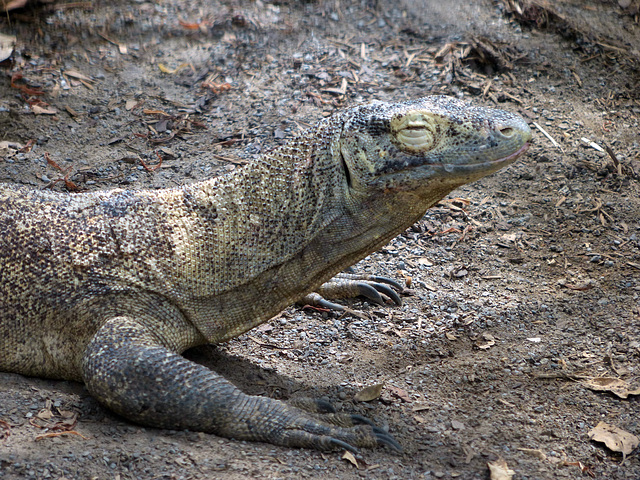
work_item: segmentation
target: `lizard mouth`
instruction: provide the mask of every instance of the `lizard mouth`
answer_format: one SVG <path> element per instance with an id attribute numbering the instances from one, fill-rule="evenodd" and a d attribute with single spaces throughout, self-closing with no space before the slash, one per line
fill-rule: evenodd
<path id="1" fill-rule="evenodd" d="M 505 163 L 505 164 L 513 162 L 527 151 L 530 145 L 530 143 L 529 142 L 525 142 L 523 146 L 521 147 L 515 152 L 507 156 L 491 162 L 489 163 Z"/>
<path id="2" fill-rule="evenodd" d="M 529 142 L 527 142 L 517 150 L 511 154 L 506 156 L 487 161 L 475 163 L 472 162 L 459 164 L 447 163 L 443 165 L 445 171 L 450 173 L 463 171 L 474 172 L 478 170 L 483 170 L 496 171 L 507 165 L 516 161 L 522 154 L 526 152 L 529 147 Z"/>
<path id="3" fill-rule="evenodd" d="M 469 175 L 466 181 L 471 181 L 470 178 L 475 177 L 480 178 L 496 171 L 512 163 L 525 153 L 528 149 L 530 145 L 527 141 L 516 151 L 504 157 L 476 163 L 471 162 L 461 164 L 447 163 L 440 166 L 446 173 L 453 175 Z"/>

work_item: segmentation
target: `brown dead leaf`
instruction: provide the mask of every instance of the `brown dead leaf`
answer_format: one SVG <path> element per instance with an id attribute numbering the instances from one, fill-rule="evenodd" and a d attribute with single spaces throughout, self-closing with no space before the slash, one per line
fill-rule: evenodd
<path id="1" fill-rule="evenodd" d="M 357 468 L 360 469 L 360 465 L 358 461 L 352 453 L 348 451 L 345 451 L 342 457 L 342 459 L 346 460 L 351 463 Z"/>
<path id="2" fill-rule="evenodd" d="M 578 467 L 581 471 L 581 473 L 586 474 L 595 479 L 595 475 L 592 470 L 588 465 L 586 465 L 579 461 L 571 462 L 565 460 L 561 464 L 561 465 L 566 466 L 574 466 Z"/>
<path id="3" fill-rule="evenodd" d="M 38 412 L 39 413 L 35 416 L 38 418 L 42 420 L 50 420 L 54 416 L 53 412 L 50 409 L 46 408 Z"/>
<path id="4" fill-rule="evenodd" d="M 87 76 L 74 69 L 64 70 L 64 74 L 82 81 L 91 83 L 95 81 L 94 80 Z"/>
<path id="5" fill-rule="evenodd" d="M 615 452 L 621 452 L 623 455 L 623 460 L 636 448 L 640 445 L 640 439 L 634 435 L 619 428 L 601 421 L 595 428 L 588 432 L 589 437 L 591 440 L 604 443 L 609 449 Z"/>
<path id="6" fill-rule="evenodd" d="M 505 460 L 500 458 L 493 462 L 488 462 L 487 464 L 490 471 L 490 480 L 511 480 L 515 472 L 509 468 Z"/>
<path id="7" fill-rule="evenodd" d="M 10 436 L 11 432 L 11 427 L 8 422 L 5 421 L 0 419 L 0 441 L 5 440 Z"/>
<path id="8" fill-rule="evenodd" d="M 492 335 L 487 333 L 482 333 L 483 340 L 479 340 L 476 344 L 477 348 L 485 350 L 491 348 L 496 343 L 495 339 Z"/>
<path id="9" fill-rule="evenodd" d="M 130 111 L 138 105 L 138 101 L 134 99 L 127 99 L 125 103 L 125 109 L 128 111 Z"/>
<path id="10" fill-rule="evenodd" d="M 161 72 L 169 74 L 174 74 L 186 68 L 190 67 L 190 63 L 183 63 L 174 69 L 172 69 L 168 67 L 161 63 L 157 64 Z"/>
<path id="11" fill-rule="evenodd" d="M 21 144 L 16 142 L 4 141 L 0 141 L 0 156 L 6 154 L 10 154 L 15 152 L 25 147 Z"/>
<path id="12" fill-rule="evenodd" d="M 392 386 L 388 386 L 387 389 L 391 394 L 397 397 L 403 401 L 407 403 L 411 403 L 412 401 L 407 391 L 404 390 L 398 387 Z"/>
<path id="13" fill-rule="evenodd" d="M 380 397 L 384 383 L 373 385 L 365 388 L 361 390 L 354 396 L 354 400 L 360 402 L 368 402 L 376 399 Z"/>
<path id="14" fill-rule="evenodd" d="M 182 27 L 188 30 L 199 30 L 203 24 L 202 22 L 197 23 L 187 22 L 183 20 L 179 19 L 178 22 Z"/>
<path id="15" fill-rule="evenodd" d="M 54 432 L 50 432 L 39 435 L 35 437 L 35 441 L 38 441 L 46 438 L 50 438 L 63 436 L 68 435 L 76 435 L 86 440 L 89 438 L 85 436 L 74 430 L 66 430 L 68 431 Z"/>
<path id="16" fill-rule="evenodd" d="M 519 448 L 517 450 L 529 455 L 533 456 L 543 461 L 547 459 L 546 455 L 543 451 L 539 449 Z"/>
<path id="17" fill-rule="evenodd" d="M 640 395 L 640 387 L 632 389 L 629 383 L 618 378 L 610 377 L 597 377 L 583 380 L 579 383 L 592 390 L 599 391 L 607 391 L 612 393 L 621 398 L 626 399 L 630 395 Z"/>
<path id="18" fill-rule="evenodd" d="M 31 109 L 35 115 L 45 114 L 48 115 L 54 115 L 58 113 L 58 111 L 56 108 L 49 106 L 44 107 L 37 104 L 33 104 L 32 106 L 31 104 Z"/>
<path id="19" fill-rule="evenodd" d="M 16 41 L 16 37 L 12 35 L 7 35 L 0 33 L 0 62 L 10 58 L 13 52 Z"/>

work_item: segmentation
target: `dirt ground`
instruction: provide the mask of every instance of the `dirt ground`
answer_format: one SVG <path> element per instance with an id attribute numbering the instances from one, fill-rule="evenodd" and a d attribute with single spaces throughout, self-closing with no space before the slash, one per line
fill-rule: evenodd
<path id="1" fill-rule="evenodd" d="M 640 386 L 640 81 L 640 27 L 636 0 L 488 1 L 371 0 L 245 1 L 116 0 L 111 2 L 52 3 L 13 10 L 0 19 L 0 33 L 18 38 L 12 56 L 0 65 L 0 143 L 0 181 L 64 190 L 174 186 L 226 173 L 341 107 L 375 99 L 397 101 L 433 94 L 451 95 L 521 113 L 532 125 L 535 139 L 528 155 L 504 171 L 457 191 L 389 245 L 358 264 L 355 269 L 396 277 L 410 285 L 402 306 L 384 308 L 356 300 L 348 305 L 360 314 L 344 315 L 291 307 L 274 320 L 225 345 L 188 352 L 189 357 L 220 371 L 248 392 L 286 399 L 297 396 L 327 397 L 342 411 L 365 414 L 388 428 L 405 449 L 401 455 L 383 448 L 362 451 L 355 466 L 339 452 L 325 453 L 234 441 L 200 433 L 147 429 L 129 423 L 100 407 L 79 384 L 0 373 L 0 478 L 109 479 L 282 478 L 487 479 L 488 463 L 503 459 L 518 479 L 640 479 L 640 461 L 634 448 L 633 437 L 618 437 L 618 447 L 590 440 L 590 433 L 601 421 L 640 437 L 640 396 L 624 394 Z M 369 402 L 354 402 L 355 393 L 375 384 L 385 384 L 380 397 Z M 593 388 L 608 388 L 618 379 L 617 394 Z M 46 435 L 73 428 L 78 434 Z"/>

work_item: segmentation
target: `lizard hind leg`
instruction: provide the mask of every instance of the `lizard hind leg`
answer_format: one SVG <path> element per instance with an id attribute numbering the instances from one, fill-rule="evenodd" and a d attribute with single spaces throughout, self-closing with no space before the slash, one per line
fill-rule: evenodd
<path id="1" fill-rule="evenodd" d="M 110 319 L 95 335 L 85 351 L 82 367 L 84 380 L 90 393 L 107 407 L 134 422 L 153 427 L 202 431 L 240 440 L 261 441 L 283 446 L 314 448 L 320 450 L 343 448 L 354 451 L 361 447 L 373 447 L 384 444 L 396 450 L 401 450 L 399 444 L 385 431 L 354 415 L 343 425 L 325 421 L 316 415 L 271 398 L 247 395 L 217 373 L 203 366 L 186 359 L 162 344 L 154 334 L 131 317 L 121 316 Z"/>

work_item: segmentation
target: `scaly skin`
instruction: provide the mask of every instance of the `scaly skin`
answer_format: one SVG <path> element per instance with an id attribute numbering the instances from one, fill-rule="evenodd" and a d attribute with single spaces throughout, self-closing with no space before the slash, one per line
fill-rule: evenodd
<path id="1" fill-rule="evenodd" d="M 77 194 L 53 193 L 6 185 L 0 186 L 0 370 L 35 376 L 83 381 L 92 395 L 108 407 L 133 421 L 152 426 L 200 430 L 234 438 L 318 449 L 368 447 L 384 444 L 400 448 L 390 435 L 357 416 L 312 413 L 269 398 L 248 396 L 212 371 L 185 359 L 179 354 L 193 346 L 227 341 L 262 323 L 387 242 L 422 217 L 427 209 L 456 187 L 474 181 L 509 164 L 525 151 L 531 133 L 521 117 L 502 111 L 476 107 L 448 97 L 429 97 L 412 102 L 366 104 L 339 112 L 283 146 L 256 159 L 251 164 L 228 175 L 174 189 L 129 191 L 117 190 Z"/>

